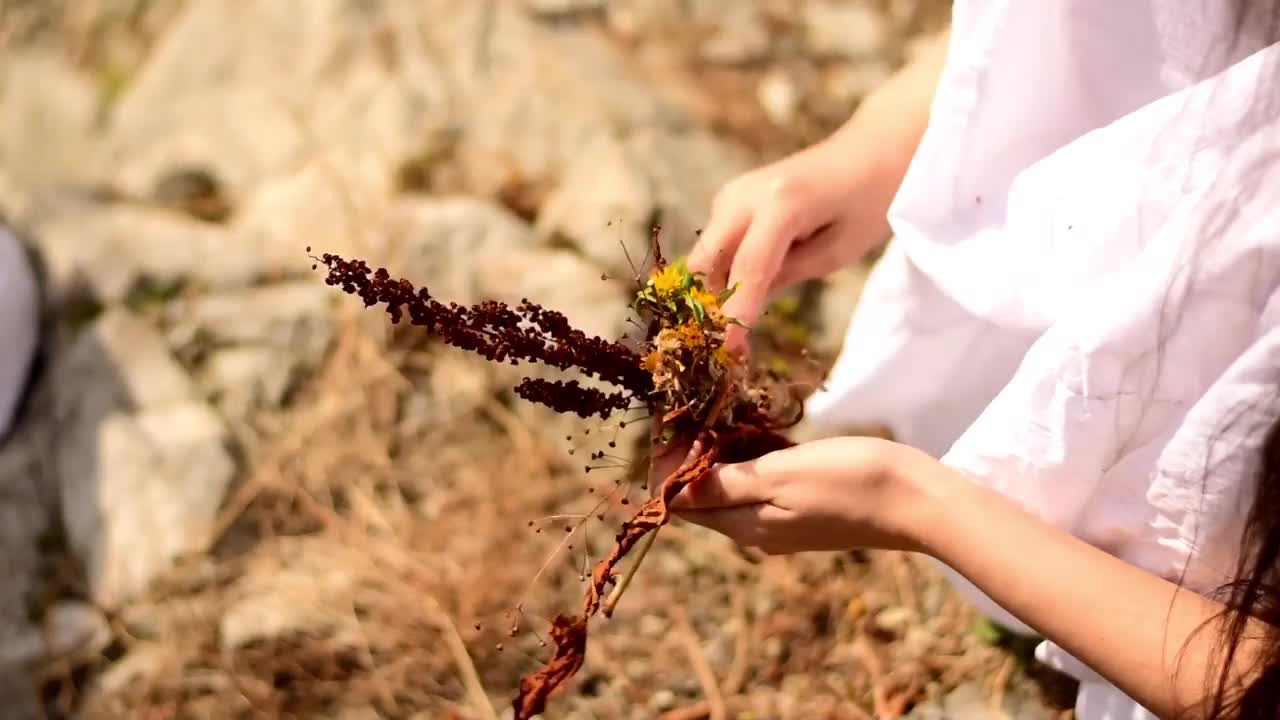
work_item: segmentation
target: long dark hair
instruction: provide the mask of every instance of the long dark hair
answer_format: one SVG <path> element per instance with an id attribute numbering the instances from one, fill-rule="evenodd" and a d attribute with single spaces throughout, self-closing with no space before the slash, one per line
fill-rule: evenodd
<path id="1" fill-rule="evenodd" d="M 1280 716 L 1280 417 L 1260 429 L 1265 434 L 1252 481 L 1252 500 L 1244 522 L 1239 556 L 1230 582 L 1219 588 L 1215 595 L 1227 608 L 1203 628 L 1217 633 L 1207 697 L 1193 715 L 1206 720 L 1274 720 Z M 1227 54 L 1235 56 L 1280 42 L 1280 2 L 1236 0 L 1228 5 L 1234 20 L 1234 36 L 1229 39 Z M 1267 82 L 1258 89 L 1258 105 L 1273 103 L 1277 88 Z M 1265 117 L 1275 118 L 1273 106 L 1260 113 Z M 1276 162 L 1277 158 L 1258 158 L 1258 163 Z M 1246 652 L 1241 649 L 1246 641 L 1255 645 Z M 1231 188 L 1229 194 L 1242 189 Z"/>
<path id="2" fill-rule="evenodd" d="M 1267 432 L 1255 484 L 1253 500 L 1245 522 L 1241 554 L 1234 574 L 1235 580 L 1222 588 L 1219 593 L 1228 608 L 1215 622 L 1221 629 L 1215 660 L 1216 675 L 1203 716 L 1208 719 L 1274 720 L 1280 716 L 1280 545 L 1280 423 L 1278 419 Z M 1251 675 L 1244 684 L 1239 677 L 1240 668 L 1233 669 L 1245 639 L 1261 643 L 1256 654 L 1260 667 L 1246 669 Z M 1253 617 L 1265 623 L 1262 637 L 1253 637 L 1248 624 Z"/>

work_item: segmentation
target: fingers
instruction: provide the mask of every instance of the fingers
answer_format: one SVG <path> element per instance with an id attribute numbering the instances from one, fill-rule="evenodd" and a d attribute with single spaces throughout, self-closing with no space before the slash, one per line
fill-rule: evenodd
<path id="1" fill-rule="evenodd" d="M 726 285 L 732 261 L 750 223 L 750 213 L 736 208 L 722 209 L 717 208 L 688 257 L 688 266 L 691 271 L 704 273 L 706 287 L 716 292 L 723 290 Z"/>
<path id="2" fill-rule="evenodd" d="M 687 510 L 700 510 L 741 506 L 767 502 L 771 499 L 768 485 L 763 477 L 756 471 L 753 463 L 718 466 L 707 476 L 685 487 L 672 503 L 672 509 L 683 513 Z"/>
<path id="3" fill-rule="evenodd" d="M 736 293 L 726 302 L 725 314 L 747 325 L 754 323 L 763 308 L 790 245 L 791 236 L 794 230 L 789 212 L 780 207 L 770 207 L 755 217 L 734 256 L 727 281 L 727 287 L 737 287 Z M 745 332 L 743 328 L 735 326 L 730 328 L 726 342 L 732 351 L 742 349 L 745 344 Z"/>
<path id="4" fill-rule="evenodd" d="M 833 236 L 840 231 L 838 225 L 827 225 L 801 240 L 794 241 L 788 249 L 784 263 L 773 281 L 770 292 L 779 291 L 801 282 L 827 276 L 836 269 L 844 266 L 850 262 L 850 257 L 857 257 L 850 253 L 846 253 Z"/>
<path id="5" fill-rule="evenodd" d="M 784 549 L 786 531 L 779 531 L 791 516 L 787 511 L 767 503 L 753 504 L 719 509 L 682 511 L 680 515 L 683 519 L 723 534 L 743 546 L 759 547 L 767 552 L 774 552 Z"/>
<path id="6" fill-rule="evenodd" d="M 752 545 L 759 533 L 760 516 L 766 504 L 757 504 L 727 508 L 708 510 L 684 510 L 679 514 L 683 519 L 723 534 L 744 545 Z"/>

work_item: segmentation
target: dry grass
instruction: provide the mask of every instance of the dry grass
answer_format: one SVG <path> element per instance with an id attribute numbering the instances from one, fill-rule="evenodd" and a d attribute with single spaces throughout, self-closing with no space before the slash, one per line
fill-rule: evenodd
<path id="1" fill-rule="evenodd" d="M 45 685 L 51 700 L 79 704 L 85 718 L 365 717 L 488 718 L 502 716 L 520 678 L 549 652 L 538 637 L 555 611 L 575 607 L 581 596 L 581 573 L 591 557 L 608 549 L 616 526 L 631 510 L 617 503 L 568 537 L 563 522 L 527 524 L 541 516 L 586 512 L 610 480 L 585 474 L 561 438 L 546 437 L 504 404 L 501 393 L 466 393 L 440 380 L 439 369 L 456 354 L 404 334 L 385 344 L 351 322 L 321 371 L 285 413 L 239 431 L 253 470 L 227 503 L 219 537 L 208 554 L 191 558 L 114 619 L 122 661 L 91 666 L 92 673 L 55 673 Z M 670 526 L 612 620 L 597 621 L 585 666 L 570 690 L 554 699 L 548 716 L 616 718 L 894 718 L 915 703 L 972 678 L 989 678 L 992 698 L 1026 683 L 1006 652 L 980 643 L 970 632 L 975 616 L 919 558 L 894 553 L 849 553 L 765 559 L 693 526 Z M 451 417 L 448 423 L 414 422 L 422 412 Z M 530 581 L 558 547 L 559 551 L 537 583 Z"/>

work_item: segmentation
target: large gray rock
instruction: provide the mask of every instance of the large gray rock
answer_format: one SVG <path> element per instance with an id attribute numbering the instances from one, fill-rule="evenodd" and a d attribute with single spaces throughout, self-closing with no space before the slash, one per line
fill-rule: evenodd
<path id="1" fill-rule="evenodd" d="M 616 337 L 625 329 L 627 293 L 620 281 L 601 278 L 601 269 L 572 251 L 539 245 L 531 228 L 515 215 L 492 202 L 459 196 L 440 198 L 405 200 L 392 211 L 388 231 L 389 245 L 398 256 L 394 266 L 389 269 L 419 285 L 426 285 L 438 299 L 468 304 L 490 299 L 516 303 L 525 297 L 565 313 L 573 324 L 588 333 Z"/>
<path id="2" fill-rule="evenodd" d="M 536 22 L 514 3 L 492 2 L 457 3 L 446 0 L 423 3 L 430 8 L 424 30 L 456 93 L 455 117 L 462 132 L 455 159 L 469 187 L 483 194 L 501 196 L 522 209 L 532 210 L 582 153 L 583 145 L 603 129 L 624 132 L 643 127 L 686 127 L 690 117 L 662 99 L 628 64 L 617 48 L 591 29 L 571 26 L 553 27 Z"/>
<path id="3" fill-rule="evenodd" d="M 85 177 L 91 151 L 99 100 L 97 89 L 92 80 L 55 52 L 38 50 L 6 51 L 0 61 L 0 166 L 24 185 L 42 185 L 50 182 Z"/>
<path id="4" fill-rule="evenodd" d="M 246 420 L 257 410 L 278 408 L 303 373 L 317 368 L 334 336 L 333 292 L 317 278 L 170 302 L 165 312 L 173 319 L 166 336 L 171 347 L 194 367 L 195 377 L 205 397 L 211 398 L 230 420 Z"/>
<path id="5" fill-rule="evenodd" d="M 21 432 L 0 445 L 0 577 L 5 578 L 0 584 L 0 696 L 6 699 L 6 716 L 19 720 L 34 720 L 41 717 L 28 673 L 36 662 L 45 658 L 38 628 L 30 622 L 28 605 L 39 565 L 38 550 L 40 537 L 47 529 L 47 512 L 42 496 L 38 446 L 29 432 Z"/>
<path id="6" fill-rule="evenodd" d="M 655 217 L 661 218 L 663 253 L 670 258 L 687 252 L 696 240 L 696 233 L 708 214 L 713 197 L 725 182 L 750 168 L 749 158 L 739 149 L 705 132 L 672 132 L 647 128 L 625 136 L 603 133 L 582 149 L 566 176 L 546 202 L 536 224 L 542 239 L 568 239 L 581 249 L 583 253 L 621 279 L 632 280 L 624 246 L 638 265 L 650 244 L 650 221 Z"/>
<path id="7" fill-rule="evenodd" d="M 715 30 L 700 45 L 699 54 L 702 59 L 712 63 L 733 65 L 759 62 L 768 58 L 772 43 L 771 36 L 758 4 L 737 2 L 728 5 L 716 19 Z"/>
<path id="8" fill-rule="evenodd" d="M 309 162 L 297 172 L 264 180 L 253 194 L 244 200 L 230 229 L 237 252 L 250 254 L 263 272 L 294 274 L 310 273 L 311 259 L 305 251 L 306 246 L 343 255 L 377 256 L 385 245 L 382 238 L 373 231 L 382 220 L 392 202 L 389 172 L 375 172 L 362 163 L 337 162 L 322 158 Z"/>
<path id="9" fill-rule="evenodd" d="M 147 193 L 165 172 L 188 166 L 208 168 L 241 200 L 265 179 L 287 175 L 318 155 L 330 155 L 337 165 L 357 168 L 361 177 L 384 176 L 412 147 L 416 138 L 442 111 L 444 88 L 421 49 L 415 27 L 420 17 L 409 3 L 375 4 L 338 0 L 252 0 L 230 4 L 216 0 L 195 0 L 187 5 L 111 113 L 111 143 L 101 158 L 101 170 L 126 192 Z"/>
<path id="10" fill-rule="evenodd" d="M 59 360 L 54 379 L 55 469 L 60 487 L 63 520 L 69 545 L 86 566 L 91 596 L 98 606 L 115 607 L 139 592 L 177 557 L 203 547 L 236 466 L 226 447 L 228 436 L 219 415 L 199 397 L 196 387 L 170 353 L 161 336 L 147 324 L 125 310 L 110 310 L 85 331 Z"/>
<path id="11" fill-rule="evenodd" d="M 515 3 L 459 3 L 443 0 L 372 5 L 344 0 L 250 0 L 238 3 L 197 0 L 189 4 L 112 111 L 109 143 L 99 159 L 100 174 L 127 195 L 146 196 L 169 173 L 186 168 L 205 168 L 224 186 L 234 209 L 234 241 L 254 249 L 268 269 L 295 271 L 304 267 L 303 245 L 370 249 L 356 243 L 389 203 L 396 168 L 419 153 L 426 140 L 443 129 L 457 128 L 450 165 L 462 186 L 532 214 L 581 153 L 584 144 L 603 129 L 628 133 L 643 128 L 681 129 L 691 119 L 664 101 L 634 72 L 616 47 L 588 28 L 547 26 L 534 20 Z"/>
<path id="12" fill-rule="evenodd" d="M 885 52 L 894 35 L 891 20 L 868 3 L 833 0 L 809 0 L 803 7 L 803 22 L 807 49 L 815 56 L 829 58 L 838 58 L 856 61 L 874 59 Z"/>
<path id="13" fill-rule="evenodd" d="M 56 301 L 86 292 L 105 304 L 122 300 L 144 284 L 168 288 L 186 282 L 213 288 L 246 287 L 266 271 L 261 250 L 239 241 L 225 227 L 199 222 L 173 211 L 132 204 L 102 203 L 92 199 L 67 195 L 43 200 L 40 209 L 33 210 L 30 228 L 33 241 L 39 250 L 47 272 L 48 291 Z"/>
<path id="14" fill-rule="evenodd" d="M 99 610 L 86 603 L 68 600 L 43 609 L 40 626 L 29 626 L 22 632 L 8 638 L 0 647 L 0 668 L 8 668 L 11 672 L 18 668 L 34 668 L 44 663 L 59 659 L 90 659 L 110 644 L 112 633 L 107 621 Z"/>

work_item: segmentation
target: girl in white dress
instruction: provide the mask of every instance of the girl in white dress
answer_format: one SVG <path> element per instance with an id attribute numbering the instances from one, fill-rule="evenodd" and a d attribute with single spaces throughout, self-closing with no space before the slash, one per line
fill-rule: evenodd
<path id="1" fill-rule="evenodd" d="M 1280 718 L 1280 303 L 1280 3 L 1215 0 L 955 0 L 952 30 L 869 98 L 841 130 L 811 148 L 730 182 L 720 193 L 690 264 L 716 286 L 739 285 L 727 311 L 749 323 L 757 318 L 770 291 L 853 262 L 892 233 L 894 239 L 872 273 L 827 386 L 810 400 L 810 417 L 831 424 L 888 422 L 900 443 L 846 437 L 806 443 L 740 466 L 726 466 L 678 500 L 683 517 L 774 553 L 879 546 L 927 553 L 943 563 L 959 585 L 1000 622 L 1045 637 L 1037 656 L 1081 680 L 1076 713 L 1083 720 L 1161 716 Z"/>

